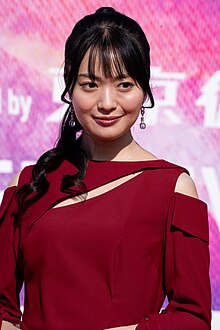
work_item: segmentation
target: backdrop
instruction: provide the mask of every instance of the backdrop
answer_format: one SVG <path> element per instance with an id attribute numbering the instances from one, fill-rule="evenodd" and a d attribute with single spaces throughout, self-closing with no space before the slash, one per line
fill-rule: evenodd
<path id="1" fill-rule="evenodd" d="M 220 73 L 220 53 L 219 44 L 220 26 L 219 21 L 220 1 L 202 0 L 163 0 L 145 1 L 65 0 L 1 0 L 0 11 L 0 66 L 1 70 L 0 81 L 0 197 L 14 174 L 20 171 L 26 164 L 34 162 L 42 152 L 52 147 L 58 136 L 59 124 L 65 108 L 60 101 L 60 95 L 63 87 L 62 70 L 64 43 L 76 21 L 86 14 L 93 12 L 100 6 L 111 6 L 137 20 L 144 30 L 151 46 L 152 70 L 152 87 L 156 102 L 155 108 L 148 111 L 146 115 L 147 129 L 143 131 L 139 130 L 138 124 L 133 126 L 133 134 L 140 144 L 161 158 L 180 164 L 188 168 L 197 185 L 200 197 L 208 203 L 209 209 L 211 264 L 212 306 L 213 310 L 220 311 L 220 232 L 220 187 L 219 183 L 220 173 L 220 105 L 219 101 Z"/>

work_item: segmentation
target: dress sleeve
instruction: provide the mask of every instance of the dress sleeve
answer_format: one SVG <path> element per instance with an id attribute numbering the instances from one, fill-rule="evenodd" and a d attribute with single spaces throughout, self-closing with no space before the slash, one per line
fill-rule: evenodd
<path id="1" fill-rule="evenodd" d="M 148 315 L 140 322 L 136 328 L 138 330 L 168 330 L 211 330 L 211 295 L 209 275 L 209 248 L 208 246 L 209 240 L 207 207 L 205 203 L 198 199 L 179 193 L 174 193 L 170 205 L 166 231 L 165 260 L 164 278 L 165 288 L 169 303 L 166 308 L 159 314 L 152 314 Z"/>
<path id="2" fill-rule="evenodd" d="M 16 325 L 22 329 L 27 329 L 21 320 L 21 315 L 19 298 L 19 294 L 22 286 L 23 280 L 22 274 L 18 267 L 16 260 L 17 260 L 16 256 L 18 253 L 15 248 L 16 244 L 14 244 L 15 231 L 14 226 L 14 218 L 13 214 L 15 210 L 16 204 L 14 196 L 15 195 L 16 187 L 11 187 L 5 190 L 0 210 L 0 265 L 1 269 L 0 274 L 0 329 L 3 320 L 10 322 Z"/>

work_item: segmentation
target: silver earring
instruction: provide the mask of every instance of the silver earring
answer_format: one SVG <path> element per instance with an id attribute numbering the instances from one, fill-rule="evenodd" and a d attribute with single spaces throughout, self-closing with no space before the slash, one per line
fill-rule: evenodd
<path id="1" fill-rule="evenodd" d="M 141 111 L 141 121 L 139 125 L 140 129 L 145 129 L 146 127 L 146 123 L 144 122 L 145 108 L 146 107 L 142 106 Z"/>
<path id="2" fill-rule="evenodd" d="M 74 114 L 74 110 L 71 104 L 70 113 L 69 127 L 73 128 L 75 125 Z"/>

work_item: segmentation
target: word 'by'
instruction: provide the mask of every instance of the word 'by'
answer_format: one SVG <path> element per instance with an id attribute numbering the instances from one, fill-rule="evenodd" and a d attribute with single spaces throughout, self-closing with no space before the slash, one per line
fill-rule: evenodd
<path id="1" fill-rule="evenodd" d="M 21 122 L 25 122 L 28 120 L 31 108 L 32 101 L 32 97 L 30 96 L 16 95 L 13 90 L 12 88 L 8 88 L 7 93 L 7 111 L 9 115 L 16 116 L 21 115 L 20 120 Z M 2 112 L 2 91 L 0 88 L 0 115 Z"/>

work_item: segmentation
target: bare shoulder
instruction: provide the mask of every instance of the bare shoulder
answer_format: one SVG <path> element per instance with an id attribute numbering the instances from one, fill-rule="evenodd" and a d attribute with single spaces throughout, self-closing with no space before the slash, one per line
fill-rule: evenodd
<path id="1" fill-rule="evenodd" d="M 7 321 L 2 320 L 4 321 L 2 321 L 2 325 L 1 329 L 4 330 L 10 330 L 11 328 L 11 330 L 15 329 L 19 329 L 11 323 Z"/>
<path id="2" fill-rule="evenodd" d="M 9 184 L 9 187 L 16 186 L 18 185 L 19 175 L 20 177 L 20 172 L 16 174 L 12 179 Z"/>
<path id="3" fill-rule="evenodd" d="M 190 176 L 186 173 L 183 173 L 178 177 L 175 188 L 175 192 L 177 192 L 190 196 L 197 198 L 199 198 L 198 195 L 196 187 L 194 182 Z"/>

